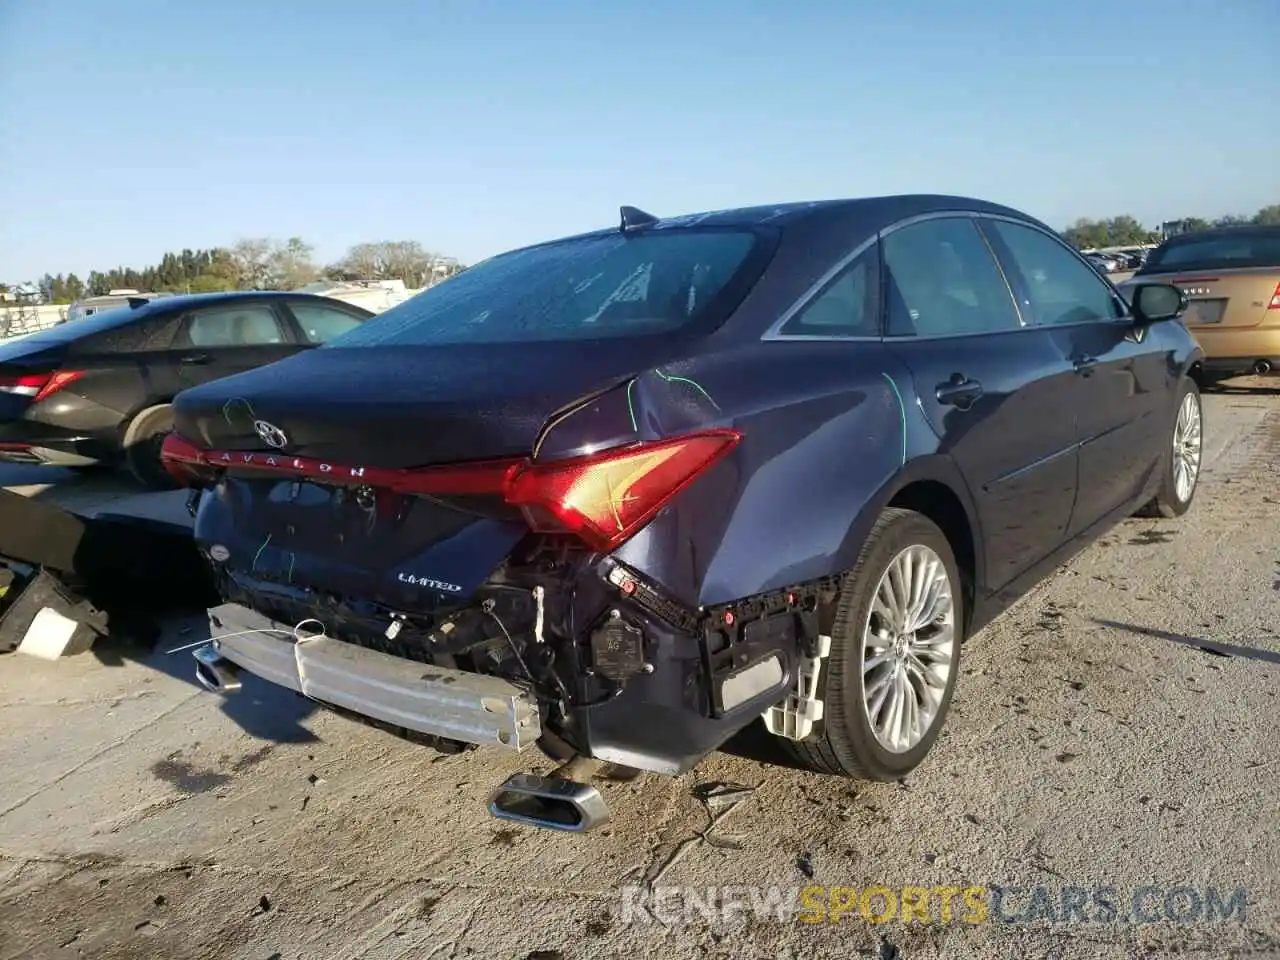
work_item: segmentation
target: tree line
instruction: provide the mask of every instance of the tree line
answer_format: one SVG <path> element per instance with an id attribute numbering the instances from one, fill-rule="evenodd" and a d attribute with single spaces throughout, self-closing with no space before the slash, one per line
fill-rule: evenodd
<path id="1" fill-rule="evenodd" d="M 320 279 L 366 282 L 401 278 L 408 288 L 422 288 L 466 269 L 455 259 L 429 251 L 416 241 L 390 241 L 356 244 L 337 262 L 322 266 L 315 262 L 314 247 L 298 236 L 289 239 L 247 238 L 226 247 L 165 253 L 158 264 L 139 269 L 122 267 L 89 273 L 83 280 L 76 274 L 46 274 L 36 283 L 45 303 L 63 304 L 122 288 L 150 292 L 197 293 L 255 289 L 292 290 Z M 1136 245 L 1160 241 L 1160 228 L 1148 228 L 1129 214 L 1101 219 L 1080 218 L 1060 232 L 1066 240 L 1081 249 Z M 1271 204 L 1250 215 L 1224 215 L 1212 220 L 1191 216 L 1180 221 L 1182 230 L 1198 230 L 1216 226 L 1280 224 L 1280 204 Z"/>
<path id="2" fill-rule="evenodd" d="M 1080 249 L 1121 246 L 1131 246 L 1159 242 L 1162 236 L 1160 228 L 1147 228 L 1132 216 L 1123 215 L 1099 220 L 1083 218 L 1077 220 L 1061 232 L 1065 239 Z M 1211 220 L 1198 217 L 1183 218 L 1179 222 L 1181 230 L 1189 232 L 1217 227 L 1244 225 L 1280 225 L 1280 204 L 1272 204 L 1259 209 L 1253 216 L 1239 215 L 1224 215 Z"/>
<path id="3" fill-rule="evenodd" d="M 465 269 L 456 259 L 431 252 L 416 241 L 390 241 L 356 244 L 337 262 L 322 266 L 315 261 L 313 246 L 297 236 L 284 241 L 271 238 L 245 238 L 228 247 L 167 252 L 157 264 L 141 268 L 119 267 L 104 271 L 92 270 L 84 279 L 74 273 L 46 274 L 35 283 L 45 303 L 67 304 L 88 296 L 104 295 L 113 289 L 130 289 L 147 292 L 202 293 L 252 289 L 291 290 L 322 279 L 361 282 L 400 279 L 410 288 L 422 288 Z"/>

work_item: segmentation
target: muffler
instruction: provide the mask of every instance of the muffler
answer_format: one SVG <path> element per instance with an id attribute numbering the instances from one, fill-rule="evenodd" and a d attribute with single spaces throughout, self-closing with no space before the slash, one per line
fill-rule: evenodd
<path id="1" fill-rule="evenodd" d="M 1259 359 L 1254 363 L 1252 370 L 1255 375 L 1262 376 L 1269 374 L 1272 370 L 1272 365 L 1270 361 L 1265 359 Z"/>
<path id="2" fill-rule="evenodd" d="M 212 644 L 205 644 L 195 649 L 192 654 L 196 661 L 196 677 L 202 686 L 215 693 L 228 694 L 239 691 L 241 687 L 240 667 L 219 654 Z"/>
<path id="3" fill-rule="evenodd" d="M 493 792 L 489 806 L 490 813 L 496 818 L 514 821 L 541 828 L 572 832 L 588 832 L 610 821 L 610 812 L 599 790 L 588 782 L 604 762 L 593 758 L 576 756 L 544 777 L 528 774 L 514 774 Z"/>

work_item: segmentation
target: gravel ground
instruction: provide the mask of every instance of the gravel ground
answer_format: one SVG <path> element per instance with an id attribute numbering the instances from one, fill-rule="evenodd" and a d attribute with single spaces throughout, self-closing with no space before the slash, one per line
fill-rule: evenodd
<path id="1" fill-rule="evenodd" d="M 164 651 L 200 639 L 200 623 L 176 624 L 155 654 L 116 646 L 54 664 L 7 656 L 0 665 L 0 957 L 185 958 L 592 958 L 605 956 L 962 958 L 1017 957 L 1280 957 L 1280 754 L 1273 734 L 1280 717 L 1280 393 L 1258 389 L 1206 397 L 1206 470 L 1194 509 L 1180 521 L 1129 520 L 968 644 L 951 721 L 929 761 L 903 785 L 870 785 L 829 779 L 761 762 L 769 744 L 750 737 L 680 778 L 647 777 L 603 786 L 615 820 L 595 835 L 576 837 L 504 825 L 485 814 L 486 792 L 520 765 L 492 752 L 444 756 L 323 711 L 251 680 L 238 697 L 223 702 L 192 685 L 189 654 Z M 1008 887 L 1003 903 L 983 923 L 869 923 L 855 911 L 837 923 L 681 913 L 673 900 L 654 922 L 625 915 L 622 887 L 647 883 L 656 889 L 764 886 Z M 1172 887 L 1246 892 L 1245 906 L 1224 921 L 1134 923 L 1099 915 L 1098 888 L 1111 888 L 1120 915 L 1147 884 L 1146 909 L 1160 915 Z M 1061 919 L 1063 897 L 1082 887 L 1090 905 L 1084 917 Z M 722 782 L 746 786 L 737 803 L 715 802 Z M 1185 890 L 1171 907 L 1197 915 Z"/>

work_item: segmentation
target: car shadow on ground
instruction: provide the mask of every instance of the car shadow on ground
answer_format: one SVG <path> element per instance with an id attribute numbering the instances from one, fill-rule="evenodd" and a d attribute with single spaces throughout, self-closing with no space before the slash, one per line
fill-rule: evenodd
<path id="1" fill-rule="evenodd" d="M 197 682 L 192 649 L 211 639 L 207 613 L 193 611 L 188 615 L 168 618 L 163 629 L 148 629 L 146 625 L 130 624 L 98 639 L 91 649 L 92 655 L 105 667 L 119 667 L 131 662 L 191 685 L 218 704 L 219 710 L 246 733 L 256 738 L 276 743 L 315 743 L 320 739 L 301 723 L 320 708 L 304 697 L 247 673 L 241 674 L 242 689 L 232 694 L 223 695 L 207 691 Z"/>
<path id="2" fill-rule="evenodd" d="M 1099 625 L 1139 635 L 1166 640 L 1177 644 L 1194 648 L 1210 654 L 1226 657 L 1235 657 L 1273 664 L 1280 665 L 1280 652 L 1277 651 L 1224 643 L 1184 635 L 1168 631 L 1105 619 L 1093 618 L 1093 622 Z"/>
<path id="3" fill-rule="evenodd" d="M 762 719 L 757 719 L 736 734 L 720 747 L 718 752 L 739 758 L 766 764 L 772 767 L 779 767 L 804 771 L 810 770 L 785 748 L 781 740 L 768 732 Z"/>
<path id="4" fill-rule="evenodd" d="M 1251 376 L 1223 381 L 1205 386 L 1202 392 L 1209 394 L 1218 394 L 1228 396 L 1257 396 L 1261 397 L 1280 396 L 1280 376 L 1256 377 Z"/>

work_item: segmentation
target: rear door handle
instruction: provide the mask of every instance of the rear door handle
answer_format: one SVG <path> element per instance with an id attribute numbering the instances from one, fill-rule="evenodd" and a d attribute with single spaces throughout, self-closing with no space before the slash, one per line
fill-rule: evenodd
<path id="1" fill-rule="evenodd" d="M 939 403 L 952 406 L 962 410 L 966 410 L 983 395 L 983 388 L 980 382 L 966 377 L 961 374 L 955 374 L 949 381 L 938 385 L 936 389 L 936 397 Z"/>
<path id="2" fill-rule="evenodd" d="M 193 354 L 181 358 L 180 362 L 184 364 L 190 364 L 197 365 L 209 363 L 211 358 L 208 354 Z"/>
<path id="3" fill-rule="evenodd" d="M 1076 372 L 1086 376 L 1090 375 L 1098 363 L 1097 358 L 1090 356 L 1082 356 L 1074 361 L 1074 367 Z"/>

